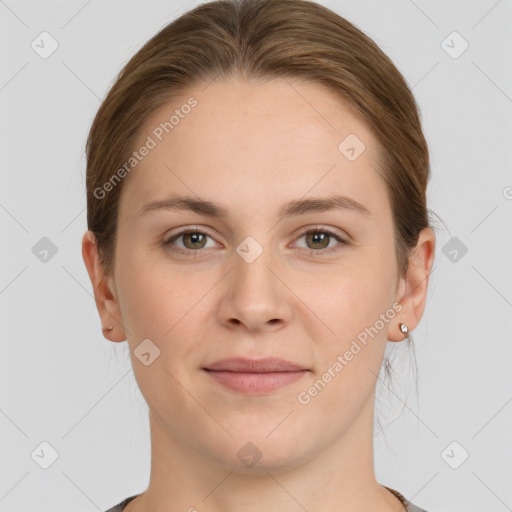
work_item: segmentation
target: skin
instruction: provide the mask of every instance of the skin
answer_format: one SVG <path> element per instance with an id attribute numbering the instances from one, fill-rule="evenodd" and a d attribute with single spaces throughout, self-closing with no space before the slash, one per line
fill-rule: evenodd
<path id="1" fill-rule="evenodd" d="M 435 236 L 431 228 L 423 230 L 413 251 L 406 276 L 398 276 L 391 211 L 386 185 L 377 171 L 378 147 L 373 134 L 355 114 L 319 84 L 279 79 L 253 84 L 233 78 L 193 89 L 153 115 L 139 135 L 141 145 L 156 127 L 192 95 L 199 103 L 126 177 L 120 203 L 114 273 L 105 277 L 91 232 L 83 234 L 83 254 L 103 326 L 114 326 L 103 335 L 112 342 L 128 341 L 136 380 L 149 406 L 152 450 L 152 464 L 149 488 L 125 508 L 126 512 L 169 511 L 261 512 L 279 510 L 285 512 L 338 510 L 396 512 L 405 510 L 397 498 L 376 481 L 373 463 L 373 430 L 375 389 L 386 343 L 404 340 L 398 323 L 405 322 L 411 331 L 418 325 L 424 310 L 429 276 L 434 258 Z M 201 368 L 219 359 L 238 356 L 256 358 L 277 356 L 302 365 L 310 370 L 298 381 L 269 393 L 248 396 L 223 387 Z M 311 387 L 361 333 L 397 302 L 403 307 L 308 404 L 298 403 L 297 394 Z M 341 209 L 280 218 L 277 212 L 282 205 L 296 199 L 330 196 L 334 191 L 361 202 L 372 215 Z M 186 210 L 161 210 L 139 215 L 139 210 L 150 201 L 164 199 L 172 192 L 220 203 L 230 212 L 225 221 Z M 348 134 L 356 134 L 367 148 L 355 161 L 349 161 L 337 148 Z M 189 253 L 177 255 L 161 244 L 181 229 L 194 226 L 208 237 L 198 240 L 186 235 L 173 240 L 175 245 Z M 146 367 L 133 352 L 147 337 L 160 349 L 160 356 Z M 248 264 L 235 249 L 249 235 L 264 249 L 260 256 Z M 236 454 L 249 441 L 262 453 L 260 461 L 248 468 Z M 332 236 L 322 243 L 304 235 L 318 224 L 349 242 L 345 246 Z M 337 250 L 320 254 L 326 246 Z"/>

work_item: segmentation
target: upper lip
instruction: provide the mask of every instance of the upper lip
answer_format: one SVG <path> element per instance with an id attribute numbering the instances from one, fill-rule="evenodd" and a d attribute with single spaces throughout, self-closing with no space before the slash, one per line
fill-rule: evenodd
<path id="1" fill-rule="evenodd" d="M 252 359 L 246 358 L 230 358 L 216 361 L 203 369 L 207 370 L 240 372 L 255 373 L 286 372 L 301 371 L 307 370 L 307 368 L 283 359 L 277 358 Z"/>

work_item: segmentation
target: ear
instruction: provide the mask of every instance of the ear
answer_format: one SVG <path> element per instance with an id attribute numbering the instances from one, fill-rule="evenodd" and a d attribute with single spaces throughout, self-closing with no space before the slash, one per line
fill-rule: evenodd
<path id="1" fill-rule="evenodd" d="M 113 342 L 126 341 L 126 336 L 123 325 L 113 278 L 104 274 L 104 268 L 100 260 L 97 246 L 94 234 L 89 230 L 83 235 L 82 242 L 82 254 L 93 288 L 95 301 L 100 317 L 104 337 Z M 112 327 L 112 330 L 105 329 Z"/>
<path id="2" fill-rule="evenodd" d="M 401 277 L 397 289 L 395 300 L 402 305 L 402 310 L 397 314 L 395 324 L 388 330 L 388 341 L 403 341 L 408 335 L 401 332 L 399 327 L 400 323 L 406 324 L 410 333 L 419 323 L 425 309 L 429 278 L 434 260 L 436 239 L 434 231 L 429 227 L 424 229 L 420 232 L 417 244 L 411 251 L 409 258 L 409 265 L 405 277 Z"/>

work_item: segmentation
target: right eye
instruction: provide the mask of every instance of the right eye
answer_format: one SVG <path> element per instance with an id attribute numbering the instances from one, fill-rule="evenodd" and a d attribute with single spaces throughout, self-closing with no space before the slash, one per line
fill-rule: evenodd
<path id="1" fill-rule="evenodd" d="M 182 254 L 193 253 L 205 248 L 206 237 L 211 238 L 207 233 L 195 229 L 187 228 L 175 234 L 169 239 L 162 244 L 172 252 Z M 183 237 L 184 246 L 183 248 L 176 245 L 175 241 Z"/>

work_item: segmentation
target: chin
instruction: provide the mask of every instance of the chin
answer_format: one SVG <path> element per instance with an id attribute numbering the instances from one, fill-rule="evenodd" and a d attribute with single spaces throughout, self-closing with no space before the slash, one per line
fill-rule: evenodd
<path id="1" fill-rule="evenodd" d="M 228 470 L 245 474 L 262 474 L 286 472 L 305 463 L 314 456 L 314 447 L 308 445 L 306 432 L 302 433 L 296 431 L 290 432 L 282 425 L 276 428 L 279 422 L 274 422 L 271 429 L 260 429 L 248 428 L 244 430 L 236 430 L 230 431 L 234 437 L 229 439 L 228 444 L 216 444 L 213 448 L 215 458 L 221 466 Z"/>

